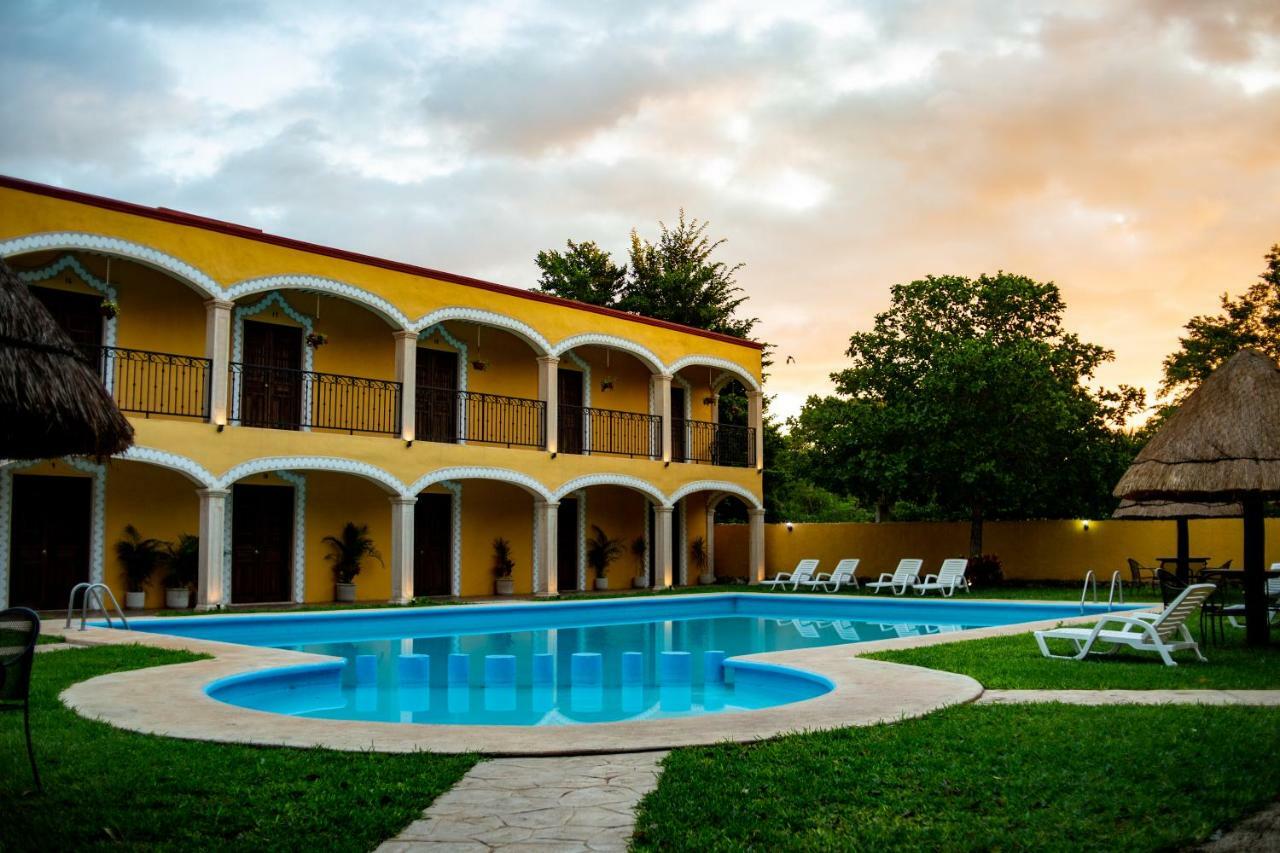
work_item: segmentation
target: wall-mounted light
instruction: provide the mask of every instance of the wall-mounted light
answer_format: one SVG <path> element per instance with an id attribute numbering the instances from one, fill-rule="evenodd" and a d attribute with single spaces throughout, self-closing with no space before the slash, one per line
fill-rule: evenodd
<path id="1" fill-rule="evenodd" d="M 1090 521 L 1086 519 L 1082 521 L 1082 526 L 1083 530 L 1087 532 L 1090 528 Z"/>
<path id="2" fill-rule="evenodd" d="M 785 523 L 786 528 L 789 533 L 793 531 L 795 525 L 790 520 Z"/>

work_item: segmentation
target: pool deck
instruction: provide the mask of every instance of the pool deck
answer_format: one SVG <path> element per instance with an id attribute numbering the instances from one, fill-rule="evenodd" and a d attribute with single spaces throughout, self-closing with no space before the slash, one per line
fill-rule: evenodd
<path id="1" fill-rule="evenodd" d="M 135 644 L 211 655 L 207 660 L 107 674 L 74 685 L 62 693 L 63 702 L 84 716 L 128 730 L 185 739 L 352 751 L 466 753 L 506 756 L 575 755 L 653 751 L 674 747 L 761 740 L 783 734 L 881 723 L 922 716 L 940 708 L 974 701 L 983 694 L 982 684 L 967 676 L 859 657 L 870 652 L 1025 633 L 1034 629 L 1097 620 L 1097 614 L 962 631 L 756 654 L 738 658 L 780 665 L 821 675 L 833 683 L 833 690 L 812 699 L 758 710 L 652 720 L 556 726 L 483 726 L 351 721 L 287 716 L 234 706 L 208 697 L 204 688 L 212 681 L 252 671 L 335 660 L 328 656 L 142 632 L 94 628 L 80 631 L 47 621 L 42 628 L 80 645 Z M 556 606 L 548 603 L 529 603 L 529 607 Z M 797 598 L 824 598 L 800 593 Z"/>

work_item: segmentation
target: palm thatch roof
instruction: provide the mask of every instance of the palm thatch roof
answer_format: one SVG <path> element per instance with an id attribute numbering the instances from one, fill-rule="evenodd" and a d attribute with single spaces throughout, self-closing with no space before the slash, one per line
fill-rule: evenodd
<path id="1" fill-rule="evenodd" d="M 1243 506 L 1238 503 L 1199 503 L 1162 500 L 1139 501 L 1123 500 L 1111 517 L 1117 519 L 1148 519 L 1152 520 L 1226 518 L 1239 517 L 1243 515 Z"/>
<path id="2" fill-rule="evenodd" d="M 4 262 L 0 260 L 0 459 L 38 459 L 69 455 L 104 457 L 123 451 L 133 443 L 133 430 L 105 389 L 97 373 L 41 303 Z"/>
<path id="3" fill-rule="evenodd" d="M 1119 498 L 1144 499 L 1234 501 L 1245 495 L 1280 496 L 1280 368 L 1258 350 L 1243 349 L 1212 373 L 1186 400 L 1141 451 L 1112 493 Z"/>

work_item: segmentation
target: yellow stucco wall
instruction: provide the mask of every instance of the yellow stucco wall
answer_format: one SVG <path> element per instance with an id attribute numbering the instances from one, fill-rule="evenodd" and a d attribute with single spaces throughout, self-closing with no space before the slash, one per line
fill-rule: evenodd
<path id="1" fill-rule="evenodd" d="M 332 564 L 326 558 L 331 549 L 322 541 L 326 535 L 338 537 L 347 521 L 369 526 L 369 534 L 383 558 L 381 563 L 371 558 L 363 562 L 361 573 L 355 579 L 358 600 L 387 600 L 391 594 L 391 526 L 390 507 L 386 494 L 374 484 L 347 475 L 314 471 L 305 473 L 307 497 L 305 541 L 306 601 L 311 602 L 332 601 L 334 597 Z"/>
<path id="2" fill-rule="evenodd" d="M 478 480 L 462 481 L 462 596 L 492 595 L 494 591 L 493 558 L 493 540 L 498 537 L 506 538 L 511 544 L 511 556 L 515 564 L 512 574 L 515 594 L 527 594 L 533 591 L 533 536 L 533 498 L 519 487 L 504 483 Z"/>
<path id="3" fill-rule="evenodd" d="M 1080 520 L 1056 521 L 991 522 L 984 525 L 984 551 L 1001 557 L 1006 578 L 1020 580 L 1080 580 L 1092 568 L 1104 583 L 1115 569 L 1128 581 L 1127 557 L 1152 566 L 1155 558 L 1174 555 L 1176 530 L 1174 521 L 1090 521 L 1087 531 Z M 819 558 L 827 571 L 842 557 L 860 557 L 858 576 L 864 578 L 892 570 L 901 557 L 924 558 L 926 571 L 935 571 L 943 559 L 968 554 L 968 523 L 922 523 L 844 524 L 796 524 L 789 534 L 783 524 L 766 526 L 766 573 L 791 570 L 801 558 Z M 1209 556 L 1215 565 L 1229 559 L 1239 568 L 1242 558 L 1242 524 L 1237 518 L 1190 521 L 1190 545 L 1193 556 Z M 719 574 L 742 576 L 747 557 L 747 525 L 717 525 L 715 558 Z M 1266 520 L 1266 563 L 1280 561 L 1280 519 Z"/>
<path id="4" fill-rule="evenodd" d="M 635 560 L 630 551 L 632 540 L 645 535 L 648 502 L 644 496 L 632 490 L 617 486 L 597 486 L 586 490 L 587 510 L 587 524 L 583 534 L 586 539 L 595 535 L 591 525 L 598 525 L 610 538 L 621 539 L 623 552 L 608 569 L 609 589 L 623 589 L 630 588 L 637 571 Z M 593 586 L 595 575 L 588 563 L 586 570 L 586 582 L 588 589 Z"/>

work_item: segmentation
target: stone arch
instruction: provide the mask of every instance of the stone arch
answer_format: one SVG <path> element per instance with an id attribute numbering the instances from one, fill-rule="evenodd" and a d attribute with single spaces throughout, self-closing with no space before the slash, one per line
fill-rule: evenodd
<path id="1" fill-rule="evenodd" d="M 135 445 L 114 457 L 125 460 L 141 462 L 176 471 L 182 474 L 194 484 L 202 488 L 216 488 L 218 481 L 217 477 L 201 465 L 193 460 L 171 452 Z"/>
<path id="2" fill-rule="evenodd" d="M 45 232 L 0 241 L 0 257 L 6 258 L 45 250 L 83 250 L 125 258 L 168 274 L 208 298 L 225 298 L 223 289 L 212 277 L 187 262 L 146 245 L 117 238 L 83 232 Z"/>
<path id="3" fill-rule="evenodd" d="M 560 486 L 554 493 L 554 499 L 558 501 L 576 491 L 594 486 L 607 485 L 615 485 L 625 487 L 641 493 L 648 497 L 660 506 L 672 506 L 675 501 L 669 502 L 664 494 L 653 485 L 641 479 L 627 475 L 615 474 L 594 474 L 576 478 Z"/>
<path id="4" fill-rule="evenodd" d="M 232 300 L 251 295 L 282 290 L 303 290 L 314 291 L 337 297 L 368 308 L 395 329 L 409 330 L 412 324 L 406 315 L 386 299 L 354 285 L 338 280 L 317 276 L 297 274 L 282 274 L 242 280 L 227 288 L 225 298 Z"/>
<path id="5" fill-rule="evenodd" d="M 692 354 L 682 357 L 667 367 L 667 371 L 673 375 L 682 369 L 692 366 L 707 366 L 717 368 L 729 373 L 749 390 L 754 391 L 760 391 L 761 387 L 758 381 L 742 366 L 726 359 L 707 355 Z"/>
<path id="6" fill-rule="evenodd" d="M 556 499 L 548 489 L 531 476 L 507 469 L 487 467 L 464 467 L 460 466 L 441 469 L 424 474 L 401 492 L 404 497 L 414 497 L 430 486 L 446 481 L 460 481 L 470 479 L 481 479 L 505 482 L 518 486 L 537 499 L 548 501 Z"/>
<path id="7" fill-rule="evenodd" d="M 246 477 L 261 473 L 297 470 L 329 471 L 354 475 L 384 487 L 388 493 L 395 495 L 405 495 L 405 488 L 399 479 L 382 469 L 367 463 L 336 457 L 285 456 L 281 457 L 262 457 L 237 464 L 217 478 L 216 487 L 225 488 Z"/>
<path id="8" fill-rule="evenodd" d="M 746 488 L 733 483 L 718 481 L 708 481 L 704 480 L 684 484 L 673 493 L 670 499 L 670 505 L 673 505 L 682 498 L 694 493 L 703 491 L 722 492 L 732 495 L 742 500 L 751 508 L 760 509 L 762 504 L 759 498 Z"/>
<path id="9" fill-rule="evenodd" d="M 450 320 L 469 322 L 501 329 L 510 332 L 524 341 L 540 356 L 553 355 L 551 345 L 543 335 L 524 322 L 509 316 L 486 310 L 459 306 L 441 308 L 424 315 L 406 326 L 410 331 L 420 331 Z"/>
<path id="10" fill-rule="evenodd" d="M 596 333 L 589 333 L 572 336 L 562 340 L 553 347 L 550 354 L 560 357 L 574 348 L 582 346 L 599 346 L 629 353 L 637 358 L 649 368 L 652 373 L 659 374 L 666 372 L 666 368 L 656 354 L 642 345 L 633 341 L 615 336 Z"/>

